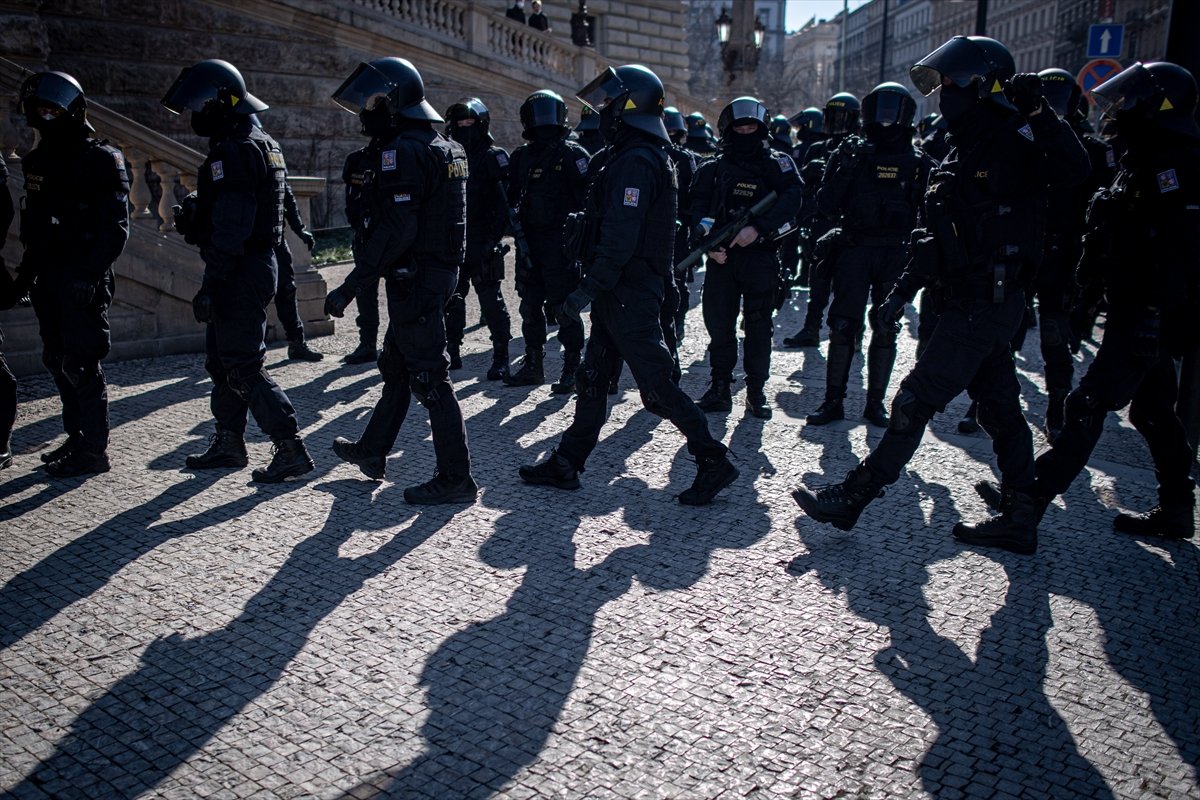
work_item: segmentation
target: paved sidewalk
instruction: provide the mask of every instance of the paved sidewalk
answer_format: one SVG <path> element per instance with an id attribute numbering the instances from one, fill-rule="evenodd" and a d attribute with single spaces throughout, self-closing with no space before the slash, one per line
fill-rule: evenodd
<path id="1" fill-rule="evenodd" d="M 688 508 L 673 500 L 695 474 L 677 431 L 643 410 L 627 371 L 605 432 L 576 493 L 520 485 L 515 469 L 549 450 L 569 420 L 572 403 L 549 392 L 488 383 L 486 329 L 469 333 L 464 370 L 453 374 L 467 421 L 481 497 L 470 507 L 408 507 L 400 494 L 434 469 L 426 414 L 415 402 L 382 485 L 368 481 L 330 452 L 335 435 L 357 436 L 380 390 L 373 366 L 286 363 L 276 347 L 268 366 L 293 399 L 318 470 L 306 481 L 257 488 L 246 470 L 212 475 L 183 471 L 184 455 L 201 450 L 212 428 L 200 355 L 110 365 L 113 472 L 54 483 L 32 467 L 60 435 L 56 395 L 46 378 L 22 380 L 15 467 L 0 474 L 0 790 L 4 798 L 351 798 L 1200 797 L 1200 561 L 1195 544 L 1142 541 L 1111 532 L 1114 509 L 1152 506 L 1155 486 L 1144 444 L 1123 417 L 1112 416 L 1092 468 L 1046 516 L 1036 557 L 959 547 L 948 534 L 955 521 L 985 513 L 970 486 L 993 472 L 989 440 L 955 433 L 965 397 L 936 419 L 910 468 L 849 534 L 811 523 L 788 497 L 797 481 L 840 478 L 882 433 L 855 419 L 817 429 L 802 424 L 824 395 L 824 351 L 777 351 L 769 390 L 778 410 L 766 423 L 735 413 L 709 421 L 736 453 L 742 477 L 709 508 Z M 684 389 L 698 397 L 708 379 L 700 311 L 692 309 L 684 356 Z M 315 347 L 340 356 L 356 343 L 349 317 Z M 1040 387 L 1035 330 L 1019 362 L 1025 386 Z M 800 327 L 803 293 L 778 318 L 776 341 Z M 267 461 L 270 443 L 250 424 L 251 466 Z M 910 316 L 892 391 L 913 359 Z M 856 371 L 846 411 L 860 413 L 864 394 Z M 1045 401 L 1030 393 L 1028 418 L 1041 425 Z M 552 338 L 545 371 L 556 378 L 561 358 Z"/>

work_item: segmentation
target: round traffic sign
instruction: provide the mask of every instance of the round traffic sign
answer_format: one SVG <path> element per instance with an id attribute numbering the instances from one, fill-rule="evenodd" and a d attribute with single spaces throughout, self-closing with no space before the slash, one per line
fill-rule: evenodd
<path id="1" fill-rule="evenodd" d="M 1083 92 L 1090 102 L 1093 102 L 1089 92 L 1124 69 L 1117 60 L 1101 58 L 1087 62 L 1077 76 L 1077 81 Z"/>

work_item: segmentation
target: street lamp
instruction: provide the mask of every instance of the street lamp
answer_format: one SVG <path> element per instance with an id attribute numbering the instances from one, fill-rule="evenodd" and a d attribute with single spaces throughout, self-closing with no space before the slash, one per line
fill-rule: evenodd
<path id="1" fill-rule="evenodd" d="M 733 20 L 729 15 L 727 9 L 722 8 L 720 15 L 715 22 L 718 40 L 721 45 L 723 50 L 728 45 L 730 38 L 732 24 Z"/>
<path id="2" fill-rule="evenodd" d="M 753 10 L 747 6 L 739 10 L 735 4 L 735 11 L 740 15 L 736 21 L 724 6 L 715 22 L 717 36 L 721 49 L 721 60 L 729 83 L 733 83 L 737 80 L 739 68 L 751 72 L 758 67 L 760 52 L 764 44 L 766 30 L 760 18 L 755 16 L 753 26 L 750 25 L 747 12 Z"/>
<path id="3" fill-rule="evenodd" d="M 764 44 L 765 32 L 765 27 L 760 19 L 756 14 L 754 26 L 754 44 L 756 52 L 756 62 L 757 60 L 757 52 L 761 50 Z"/>

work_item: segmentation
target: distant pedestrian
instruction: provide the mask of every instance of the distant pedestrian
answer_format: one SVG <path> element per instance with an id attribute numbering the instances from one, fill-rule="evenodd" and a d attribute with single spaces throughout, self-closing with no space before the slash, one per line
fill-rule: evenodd
<path id="1" fill-rule="evenodd" d="M 523 24 L 527 22 L 526 15 L 523 9 L 524 4 L 524 0 L 514 0 L 514 4 L 506 12 L 506 17 L 514 20 Z"/>
<path id="2" fill-rule="evenodd" d="M 531 13 L 528 18 L 528 25 L 540 31 L 550 32 L 550 26 L 547 18 L 542 11 L 542 3 L 538 0 L 533 0 L 531 7 Z"/>

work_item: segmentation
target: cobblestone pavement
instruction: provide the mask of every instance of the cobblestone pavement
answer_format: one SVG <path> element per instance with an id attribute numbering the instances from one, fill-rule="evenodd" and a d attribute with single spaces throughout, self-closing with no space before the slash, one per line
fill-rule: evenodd
<path id="1" fill-rule="evenodd" d="M 778 411 L 767 423 L 735 413 L 710 423 L 736 453 L 742 477 L 709 508 L 685 508 L 672 499 L 694 476 L 678 433 L 643 410 L 628 373 L 579 492 L 520 486 L 515 468 L 547 452 L 569 420 L 571 403 L 542 388 L 506 388 L 482 379 L 489 360 L 485 329 L 470 331 L 464 369 L 454 375 L 467 420 L 481 497 L 469 507 L 408 507 L 400 492 L 433 472 L 427 417 L 415 403 L 381 484 L 367 481 L 329 451 L 334 435 L 357 436 L 380 389 L 372 366 L 288 363 L 277 346 L 268 367 L 290 394 L 319 469 L 307 480 L 274 487 L 252 486 L 248 469 L 214 475 L 183 471 L 184 454 L 201 450 L 212 428 L 201 356 L 182 356 L 110 365 L 113 472 L 54 483 L 32 467 L 60 435 L 53 385 L 44 377 L 22 380 L 15 467 L 0 474 L 0 788 L 3 797 L 344 798 L 1200 797 L 1200 561 L 1195 543 L 1143 541 L 1111 532 L 1113 509 L 1152 506 L 1155 484 L 1144 445 L 1125 417 L 1113 416 L 1089 471 L 1047 512 L 1036 557 L 959 547 L 948 535 L 954 521 L 985 512 L 970 485 L 993 472 L 988 440 L 954 432 L 965 397 L 935 420 L 910 468 L 849 534 L 811 523 L 788 497 L 796 482 L 840 477 L 881 435 L 855 418 L 817 430 L 802 423 L 824 394 L 824 358 L 818 351 L 777 351 L 769 389 Z M 684 389 L 697 397 L 708 377 L 699 309 L 692 310 L 684 355 Z M 356 343 L 351 317 L 316 347 L 340 356 Z M 1025 389 L 1040 387 L 1035 330 L 1019 363 Z M 803 293 L 778 316 L 776 341 L 799 327 Z M 251 424 L 251 464 L 266 462 L 270 445 Z M 910 317 L 892 390 L 913 357 Z M 864 395 L 856 372 L 846 410 L 859 414 Z M 1042 424 L 1045 402 L 1030 391 L 1028 418 Z M 557 377 L 560 357 L 552 339 L 546 374 Z"/>

